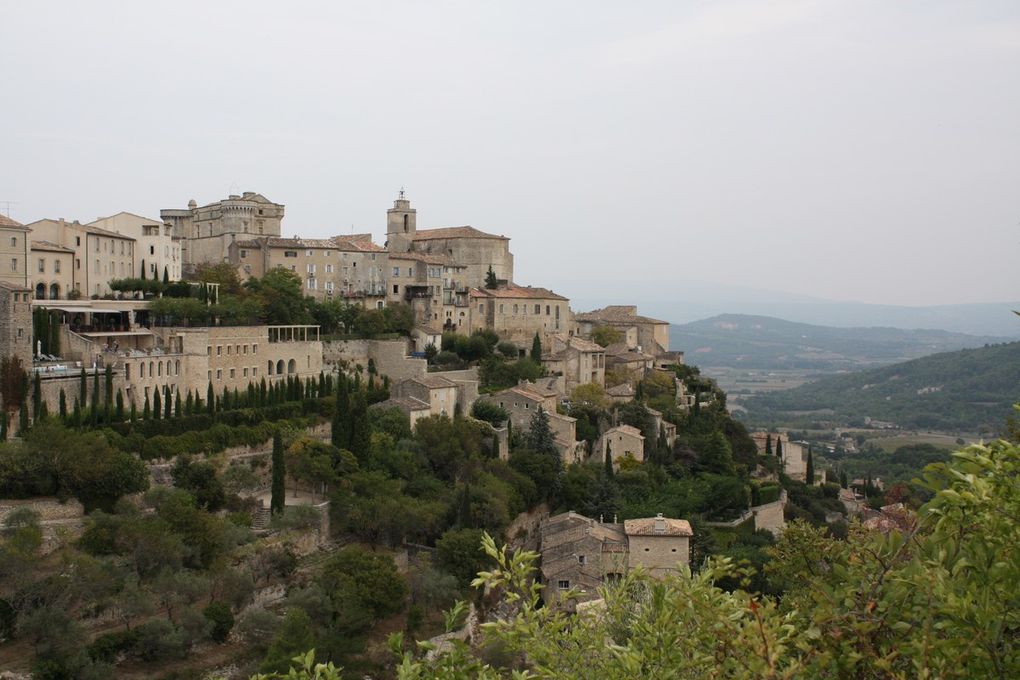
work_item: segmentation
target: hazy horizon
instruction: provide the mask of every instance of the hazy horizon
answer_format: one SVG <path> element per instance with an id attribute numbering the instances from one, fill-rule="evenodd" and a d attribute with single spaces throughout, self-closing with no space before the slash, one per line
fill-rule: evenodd
<path id="1" fill-rule="evenodd" d="M 690 281 L 831 300 L 907 307 L 1015 300 L 1020 212 L 1020 7 L 1016 3 L 750 2 L 643 3 L 640 8 L 593 4 L 307 3 L 289 6 L 261 3 L 5 4 L 0 32 L 5 104 L 0 109 L 0 210 L 25 223 L 45 217 L 87 220 L 125 210 L 158 218 L 159 209 L 207 203 L 250 189 L 287 206 L 283 235 L 313 237 L 368 230 L 382 241 L 386 208 L 404 186 L 424 228 L 465 224 L 511 237 L 518 281 L 588 298 L 579 287 L 602 281 L 681 296 Z"/>

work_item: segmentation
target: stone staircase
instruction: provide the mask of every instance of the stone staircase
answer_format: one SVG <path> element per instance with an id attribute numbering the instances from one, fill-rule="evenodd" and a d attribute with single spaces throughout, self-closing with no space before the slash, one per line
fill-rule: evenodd
<path id="1" fill-rule="evenodd" d="M 252 523 L 251 527 L 253 531 L 263 531 L 268 529 L 271 521 L 271 510 L 266 507 L 261 507 L 256 509 L 253 515 Z"/>

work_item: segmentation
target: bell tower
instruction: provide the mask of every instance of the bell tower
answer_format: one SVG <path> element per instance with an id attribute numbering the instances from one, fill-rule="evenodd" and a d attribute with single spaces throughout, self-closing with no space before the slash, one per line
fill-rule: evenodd
<path id="1" fill-rule="evenodd" d="M 416 210 L 410 207 L 410 202 L 405 196 L 405 192 L 402 187 L 391 209 L 387 210 L 387 249 L 391 252 L 409 252 L 416 231 Z"/>

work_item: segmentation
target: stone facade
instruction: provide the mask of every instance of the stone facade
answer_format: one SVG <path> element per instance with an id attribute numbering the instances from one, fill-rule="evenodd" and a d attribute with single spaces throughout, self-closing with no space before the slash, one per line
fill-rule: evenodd
<path id="1" fill-rule="evenodd" d="M 523 347 L 530 347 L 536 332 L 543 340 L 543 345 L 550 343 L 552 335 L 565 333 L 570 325 L 569 299 L 544 288 L 518 286 L 510 284 L 495 289 L 475 288 L 470 291 L 470 332 L 483 329 L 492 330 L 502 338 L 512 341 Z"/>
<path id="2" fill-rule="evenodd" d="M 620 577 L 630 569 L 640 567 L 657 579 L 689 563 L 689 543 L 694 533 L 686 520 L 665 518 L 660 514 L 653 518 L 628 520 L 621 524 L 594 520 L 572 512 L 545 518 L 540 528 L 541 579 L 546 587 L 543 593 L 547 603 L 553 603 L 569 589 L 579 590 L 581 602 L 597 597 L 597 589 L 603 582 Z"/>
<path id="3" fill-rule="evenodd" d="M 192 268 L 199 264 L 210 263 L 214 264 L 229 261 L 230 246 L 236 241 L 266 236 L 281 236 L 281 221 L 284 216 L 284 205 L 271 202 L 265 197 L 254 192 L 244 192 L 243 195 L 232 195 L 225 199 L 199 207 L 192 199 L 186 209 L 165 209 L 160 211 L 160 217 L 169 228 L 172 236 L 182 239 L 182 257 L 185 268 Z"/>
<path id="4" fill-rule="evenodd" d="M 637 315 L 637 307 L 632 305 L 614 305 L 589 312 L 576 314 L 574 318 L 577 333 L 588 338 L 594 329 L 601 326 L 607 326 L 618 329 L 622 332 L 629 347 L 635 347 L 653 356 L 669 351 L 669 322 Z M 636 337 L 636 346 L 631 340 Z"/>
<path id="5" fill-rule="evenodd" d="M 157 280 L 180 281 L 182 274 L 182 238 L 172 236 L 170 228 L 161 221 L 122 211 L 111 216 L 97 219 L 88 225 L 134 238 L 136 243 L 137 271 L 131 276 L 138 277 L 144 269 L 146 279 Z"/>
<path id="6" fill-rule="evenodd" d="M 550 351 L 542 356 L 542 362 L 550 373 L 564 377 L 564 393 L 568 394 L 579 385 L 591 383 L 604 387 L 605 383 L 606 356 L 604 348 L 595 343 L 578 337 L 559 334 L 552 336 Z"/>
<path id="7" fill-rule="evenodd" d="M 31 285 L 35 293 L 35 299 L 60 299 L 66 297 L 67 293 L 74 288 L 73 272 L 74 260 L 74 250 L 48 241 L 42 241 L 32 240 L 31 245 Z"/>
<path id="8" fill-rule="evenodd" d="M 13 356 L 19 357 L 25 370 L 31 370 L 33 353 L 32 340 L 32 293 L 26 286 L 12 284 L 6 281 L 0 281 L 0 356 L 6 357 Z"/>
<path id="9" fill-rule="evenodd" d="M 141 272 L 136 260 L 136 240 L 132 237 L 94 226 L 61 220 L 43 219 L 27 225 L 32 231 L 32 239 L 64 247 L 73 251 L 72 283 L 74 288 L 82 297 L 101 296 L 113 293 L 109 285 L 112 280 L 139 276 Z"/>
<path id="10" fill-rule="evenodd" d="M 0 215 L 0 282 L 19 287 L 24 287 L 28 285 L 29 259 L 29 228 L 10 218 Z"/>
<path id="11" fill-rule="evenodd" d="M 644 437 L 638 429 L 628 425 L 620 425 L 607 430 L 601 436 L 596 446 L 600 461 L 604 460 L 608 449 L 612 458 L 614 469 L 619 469 L 619 459 L 630 454 L 636 461 L 644 462 Z"/>
<path id="12" fill-rule="evenodd" d="M 235 241 L 229 248 L 228 259 L 237 268 L 242 279 L 262 276 L 273 267 L 282 267 L 294 272 L 302 279 L 305 295 L 318 299 L 340 299 L 372 308 L 382 307 L 385 299 L 388 262 L 388 253 L 381 247 L 371 242 L 371 234 L 355 234 L 325 239 L 311 239 L 268 237 Z"/>

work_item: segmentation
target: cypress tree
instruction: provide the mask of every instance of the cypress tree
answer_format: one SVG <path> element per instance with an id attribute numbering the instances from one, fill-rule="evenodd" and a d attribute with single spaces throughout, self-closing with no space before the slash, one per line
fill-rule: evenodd
<path id="1" fill-rule="evenodd" d="M 7 441 L 8 437 L 8 418 L 9 416 L 7 410 L 2 410 L 0 413 L 0 441 Z"/>
<path id="2" fill-rule="evenodd" d="M 808 485 L 813 485 L 815 476 L 812 451 L 809 445 L 808 452 L 806 468 L 806 481 Z"/>
<path id="3" fill-rule="evenodd" d="M 185 402 L 185 414 L 189 416 L 193 414 L 194 408 L 194 400 L 193 395 L 191 390 L 188 390 Z"/>
<path id="4" fill-rule="evenodd" d="M 59 393 L 59 413 L 61 420 L 66 422 L 67 416 L 67 405 L 66 394 L 62 388 Z"/>
<path id="5" fill-rule="evenodd" d="M 782 462 L 783 456 L 783 449 L 781 436 L 777 436 L 776 443 L 775 454 Z"/>
<path id="6" fill-rule="evenodd" d="M 93 374 L 93 390 L 91 402 L 91 421 L 93 426 L 97 425 L 99 421 L 99 398 L 100 394 L 98 369 L 94 369 Z"/>
<path id="7" fill-rule="evenodd" d="M 213 387 L 212 382 L 210 381 L 207 388 L 207 395 L 206 399 L 207 403 L 207 411 L 210 416 L 214 415 L 215 411 L 215 403 Z"/>
<path id="8" fill-rule="evenodd" d="M 47 401 L 42 401 L 41 403 L 39 419 L 44 420 L 49 416 L 48 410 Z"/>
<path id="9" fill-rule="evenodd" d="M 700 387 L 695 389 L 692 411 L 692 415 L 696 417 L 700 415 Z"/>
<path id="10" fill-rule="evenodd" d="M 230 401 L 230 394 L 227 387 L 224 385 L 223 391 L 221 397 L 222 410 L 230 410 L 231 406 Z"/>
<path id="11" fill-rule="evenodd" d="M 326 392 L 326 386 L 325 377 L 324 373 L 320 371 L 318 382 L 318 396 L 324 396 Z"/>
<path id="12" fill-rule="evenodd" d="M 337 393 L 333 421 L 331 439 L 331 443 L 335 446 L 341 449 L 350 450 L 351 446 L 350 411 L 350 405 L 349 394 L 347 390 L 346 385 L 342 383 Z"/>
<path id="13" fill-rule="evenodd" d="M 29 428 L 29 414 L 27 400 L 23 400 L 20 406 L 19 413 L 19 428 L 18 435 L 23 437 L 27 432 Z"/>
<path id="14" fill-rule="evenodd" d="M 87 388 L 87 377 L 84 365 L 81 370 L 80 376 L 79 395 L 78 402 L 81 407 L 88 403 L 86 394 Z"/>
<path id="15" fill-rule="evenodd" d="M 164 386 L 164 415 L 165 419 L 169 420 L 172 415 L 173 401 L 169 386 Z"/>
<path id="16" fill-rule="evenodd" d="M 768 455 L 772 455 L 773 453 L 771 434 L 767 433 L 765 449 L 765 453 Z"/>
<path id="17" fill-rule="evenodd" d="M 163 284 L 165 285 L 169 284 L 169 278 L 168 269 L 165 265 L 163 275 Z"/>
<path id="18" fill-rule="evenodd" d="M 259 388 L 259 405 L 262 406 L 266 405 L 268 390 L 266 380 L 264 376 L 261 380 Z"/>
<path id="19" fill-rule="evenodd" d="M 235 409 L 241 408 L 241 401 L 239 392 L 236 386 L 233 391 L 232 398 L 232 404 Z"/>
<path id="20" fill-rule="evenodd" d="M 542 344 L 538 333 L 536 332 L 534 336 L 530 353 L 530 358 L 536 362 L 540 362 L 542 354 Z"/>
<path id="21" fill-rule="evenodd" d="M 116 395 L 116 413 L 115 417 L 117 422 L 123 422 L 125 418 L 124 399 L 122 391 L 118 388 Z"/>
<path id="22" fill-rule="evenodd" d="M 465 483 L 461 491 L 458 512 L 458 523 L 461 528 L 469 528 L 473 527 L 473 521 L 471 508 L 470 485 Z"/>
<path id="23" fill-rule="evenodd" d="M 607 478 L 614 478 L 614 470 L 612 458 L 610 442 L 606 441 L 606 450 L 604 456 L 604 473 Z"/>
<path id="24" fill-rule="evenodd" d="M 370 429 L 367 414 L 367 403 L 364 390 L 358 390 L 351 402 L 350 414 L 351 434 L 350 450 L 360 460 L 364 460 L 368 456 L 370 445 Z"/>
<path id="25" fill-rule="evenodd" d="M 137 409 L 135 404 L 133 400 L 131 401 L 129 419 L 132 424 L 137 421 Z"/>
<path id="26" fill-rule="evenodd" d="M 283 512 L 285 505 L 285 473 L 286 475 L 283 447 L 281 434 L 277 431 L 273 436 L 272 462 L 271 502 L 270 503 L 271 514 L 275 514 Z"/>
<path id="27" fill-rule="evenodd" d="M 78 400 L 79 399 L 75 399 L 71 419 L 71 424 L 73 427 L 77 427 L 81 425 L 82 419 L 81 406 Z"/>
<path id="28" fill-rule="evenodd" d="M 551 428 L 548 414 L 540 405 L 531 418 L 529 429 L 525 439 L 526 447 L 538 453 L 544 453 L 559 458 L 559 454 Z"/>
<path id="29" fill-rule="evenodd" d="M 153 399 L 152 416 L 154 420 L 160 420 L 162 415 L 162 401 L 160 391 L 157 387 L 154 391 Z"/>
<path id="30" fill-rule="evenodd" d="M 105 396 L 105 418 L 108 422 L 112 416 L 114 398 L 113 389 L 113 377 L 112 366 L 106 365 L 104 376 Z"/>
<path id="31" fill-rule="evenodd" d="M 38 372 L 34 372 L 33 381 L 33 394 L 32 398 L 33 412 L 33 417 L 37 420 L 39 420 L 41 416 L 42 405 L 41 382 L 40 374 Z"/>
<path id="32" fill-rule="evenodd" d="M 146 394 L 144 404 L 142 416 L 143 421 L 147 421 L 151 419 L 151 412 L 149 399 L 148 394 Z"/>

